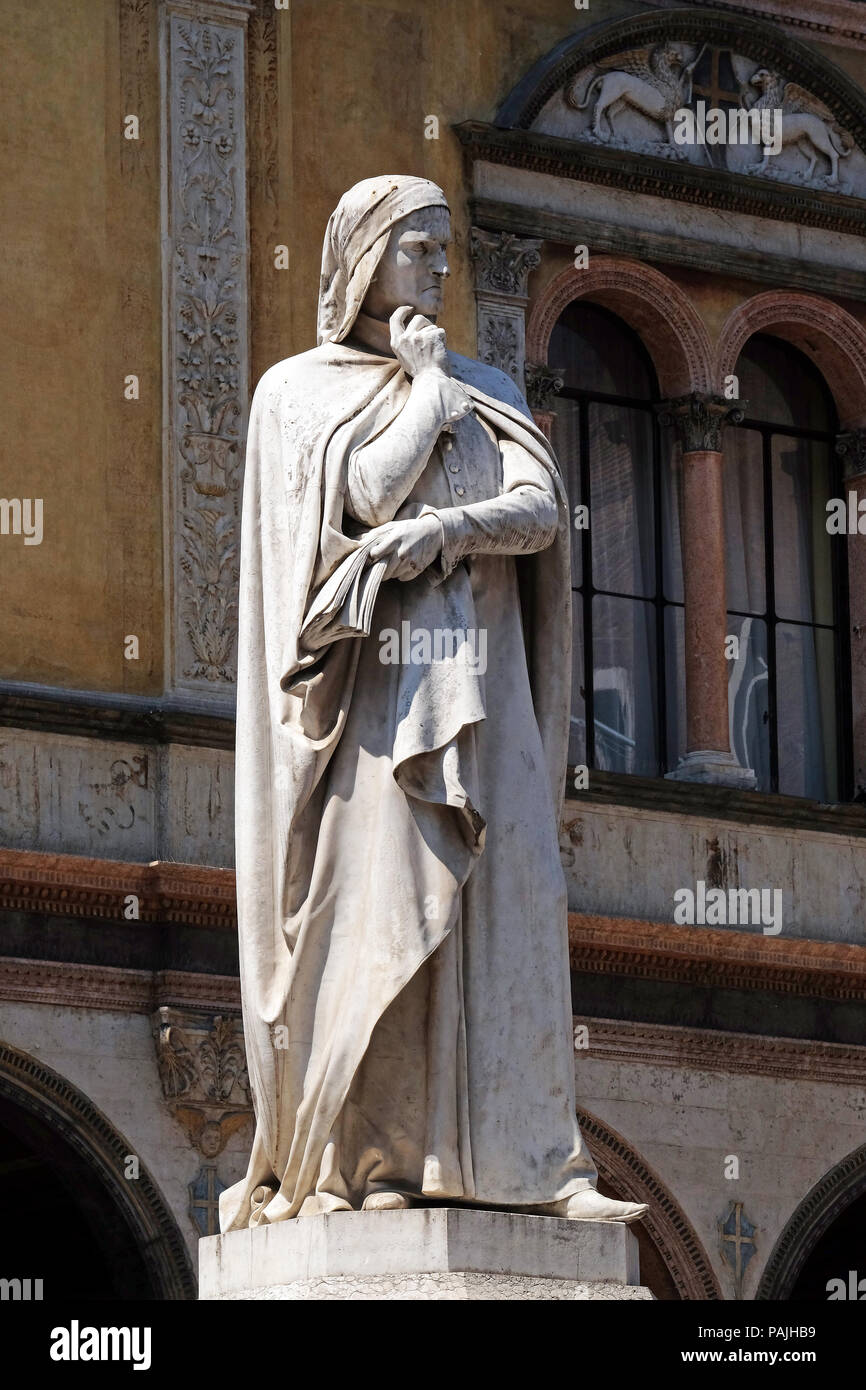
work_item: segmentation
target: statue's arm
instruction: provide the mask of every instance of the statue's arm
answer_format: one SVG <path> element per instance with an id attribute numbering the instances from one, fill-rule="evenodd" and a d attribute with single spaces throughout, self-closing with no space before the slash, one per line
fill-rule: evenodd
<path id="1" fill-rule="evenodd" d="M 433 568 L 444 579 L 464 557 L 479 553 L 518 555 L 531 554 L 545 549 L 553 543 L 557 532 L 559 518 L 556 498 L 550 477 L 541 464 L 516 442 L 505 439 L 500 444 L 503 466 L 503 491 L 497 497 L 459 507 L 437 509 L 444 535 L 441 557 Z"/>
<path id="2" fill-rule="evenodd" d="M 419 373 L 413 380 L 408 401 L 394 421 L 372 440 L 353 451 L 348 462 L 346 509 L 361 523 L 371 526 L 379 526 L 391 520 L 410 493 L 425 467 L 442 430 L 473 409 L 471 398 L 459 383 L 441 371 L 432 369 Z"/>

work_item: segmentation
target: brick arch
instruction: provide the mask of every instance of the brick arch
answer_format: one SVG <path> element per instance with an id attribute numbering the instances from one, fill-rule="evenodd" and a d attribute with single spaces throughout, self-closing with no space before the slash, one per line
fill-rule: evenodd
<path id="1" fill-rule="evenodd" d="M 187 1247 L 168 1204 L 143 1163 L 136 1181 L 125 1179 L 126 1159 L 136 1150 L 79 1088 L 41 1061 L 7 1043 L 0 1041 L 0 1095 L 42 1124 L 99 1185 L 104 1200 L 105 1221 L 124 1220 L 141 1255 L 157 1298 L 169 1300 L 195 1300 L 196 1281 Z"/>
<path id="2" fill-rule="evenodd" d="M 866 329 L 850 314 L 834 303 L 819 296 L 801 292 L 767 291 L 754 296 L 732 312 L 724 325 L 717 347 L 717 382 L 735 371 L 736 363 L 748 339 L 758 333 L 768 333 L 788 341 L 809 357 L 821 372 L 835 401 L 842 429 L 852 429 L 866 425 Z"/>
<path id="3" fill-rule="evenodd" d="M 649 1209 L 641 1224 L 662 1258 L 682 1300 L 719 1300 L 723 1297 L 718 1281 L 700 1239 L 676 1199 L 659 1177 L 621 1135 L 592 1114 L 579 1107 L 577 1113 L 579 1124 L 589 1146 L 600 1177 L 612 1187 L 620 1199 L 648 1203 Z"/>
<path id="4" fill-rule="evenodd" d="M 866 1193 L 866 1145 L 862 1145 L 842 1159 L 813 1186 L 800 1203 L 779 1236 L 766 1264 L 755 1296 L 756 1300 L 788 1300 L 808 1256 L 825 1233 L 853 1202 Z"/>
<path id="5" fill-rule="evenodd" d="M 527 326 L 526 355 L 529 363 L 547 364 L 551 332 L 564 309 L 575 299 L 586 298 L 617 313 L 638 335 L 652 358 L 663 397 L 675 397 L 712 390 L 712 354 L 707 330 L 697 311 L 675 283 L 657 269 L 634 260 L 614 256 L 594 258 L 585 271 L 570 267 L 555 277 L 533 305 Z"/>

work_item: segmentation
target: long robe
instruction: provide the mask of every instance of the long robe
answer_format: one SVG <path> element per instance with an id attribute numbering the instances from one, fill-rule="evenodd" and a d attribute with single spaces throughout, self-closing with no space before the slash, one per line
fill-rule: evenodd
<path id="1" fill-rule="evenodd" d="M 557 824 L 566 756 L 570 677 L 569 513 L 553 456 L 508 377 L 451 353 L 451 370 L 472 397 L 476 412 L 455 424 L 451 451 L 438 444 L 398 518 L 432 505 L 443 519 L 445 543 L 436 575 L 381 585 L 370 636 L 337 640 L 324 651 L 304 649 L 303 621 L 322 584 L 355 549 L 365 520 L 363 449 L 396 423 L 412 389 L 397 361 L 344 344 L 328 344 L 272 368 L 255 393 L 248 443 L 243 516 L 237 764 L 238 905 L 245 1030 L 257 1128 L 247 1177 L 221 1196 L 222 1230 L 359 1205 L 369 1191 L 397 1187 L 426 1197 L 511 1206 L 548 1203 L 594 1183 L 596 1174 L 575 1120 L 564 882 L 559 862 Z M 433 661 L 383 661 L 382 632 L 404 633 L 409 631 L 485 633 L 487 667 L 466 660 L 467 650 Z M 512 505 L 525 498 L 496 536 L 473 535 L 462 506 L 488 498 Z"/>

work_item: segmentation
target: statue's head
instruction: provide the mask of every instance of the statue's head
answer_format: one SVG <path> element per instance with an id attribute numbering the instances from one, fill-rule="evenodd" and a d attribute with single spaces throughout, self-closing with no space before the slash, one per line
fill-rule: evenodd
<path id="1" fill-rule="evenodd" d="M 429 206 L 404 216 L 393 226 L 362 306 L 363 312 L 375 319 L 387 321 L 397 307 L 407 305 L 434 322 L 442 308 L 445 277 L 449 275 L 447 260 L 447 247 L 450 240 L 450 215 L 447 207 Z"/>
<path id="2" fill-rule="evenodd" d="M 385 322 L 398 306 L 407 305 L 434 320 L 441 310 L 443 282 L 448 273 L 446 247 L 450 238 L 450 214 L 444 192 L 431 180 L 403 175 L 388 175 L 356 183 L 341 199 L 329 222 L 323 249 L 318 322 L 318 342 L 340 342 L 348 335 L 360 311 Z"/>

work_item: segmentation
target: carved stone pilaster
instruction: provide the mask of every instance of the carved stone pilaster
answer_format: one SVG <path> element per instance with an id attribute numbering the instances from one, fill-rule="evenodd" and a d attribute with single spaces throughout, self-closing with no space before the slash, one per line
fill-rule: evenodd
<path id="1" fill-rule="evenodd" d="M 478 355 L 481 360 L 506 372 L 523 391 L 524 382 L 525 342 L 525 309 L 528 302 L 527 287 L 529 272 L 540 264 L 541 241 L 472 228 L 470 247 L 476 270 L 476 284 Z"/>
<path id="2" fill-rule="evenodd" d="M 165 101 L 163 120 L 164 275 L 166 288 L 164 340 L 169 426 L 166 445 L 166 474 L 171 535 L 171 652 L 169 682 L 174 689 L 227 703 L 236 679 L 237 597 L 240 500 L 248 386 L 248 260 L 246 141 L 246 29 L 249 6 L 224 0 L 164 0 L 162 11 Z"/>
<path id="3" fill-rule="evenodd" d="M 182 1124 L 194 1146 L 207 1158 L 214 1158 L 221 1152 L 230 1136 L 251 1118 L 252 1112 L 241 1019 L 197 1013 L 192 1010 L 163 1006 L 154 1013 L 151 1020 L 159 1073 L 165 1101 L 174 1117 Z"/>
<path id="4" fill-rule="evenodd" d="M 564 383 L 564 369 L 541 364 L 526 364 L 525 373 L 527 400 L 533 412 L 552 413 L 555 407 L 555 396 L 561 390 Z"/>
<path id="5" fill-rule="evenodd" d="M 835 453 L 842 459 L 843 476 L 846 480 L 855 478 L 866 474 L 866 428 L 860 428 L 837 435 L 835 443 Z"/>
<path id="6" fill-rule="evenodd" d="M 720 451 L 722 446 L 722 431 L 725 424 L 737 424 L 744 418 L 746 401 L 729 401 L 721 396 L 713 396 L 695 392 L 664 402 L 656 407 L 660 424 L 674 427 L 684 452 Z"/>

